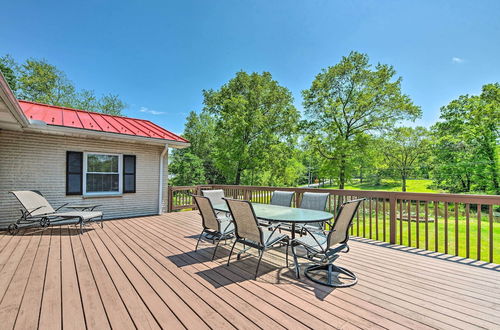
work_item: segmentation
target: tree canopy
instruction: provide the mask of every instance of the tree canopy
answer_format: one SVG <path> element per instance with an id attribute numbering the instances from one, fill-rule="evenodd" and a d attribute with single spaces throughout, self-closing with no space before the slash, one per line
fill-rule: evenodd
<path id="1" fill-rule="evenodd" d="M 303 104 L 306 111 L 309 138 L 313 147 L 325 158 L 335 163 L 338 169 L 339 188 L 343 189 L 348 175 L 347 170 L 356 150 L 360 149 L 358 138 L 364 134 L 371 134 L 392 128 L 396 122 L 406 119 L 412 120 L 422 115 L 419 107 L 413 104 L 410 98 L 401 91 L 401 77 L 394 79 L 396 73 L 393 67 L 385 64 L 377 64 L 373 69 L 367 55 L 352 51 L 348 56 L 342 58 L 339 63 L 324 70 L 316 76 L 310 88 L 302 92 L 304 100 Z"/>
<path id="2" fill-rule="evenodd" d="M 20 64 L 16 63 L 10 55 L 6 55 L 0 58 L 0 69 L 4 75 L 10 87 L 17 97 L 24 100 L 59 106 L 69 107 L 104 113 L 114 115 L 120 115 L 122 111 L 126 106 L 119 96 L 114 94 L 109 94 L 98 97 L 93 90 L 87 90 L 83 89 L 78 91 L 72 82 L 67 78 L 66 74 L 55 66 L 42 59 L 29 58 L 24 63 Z"/>

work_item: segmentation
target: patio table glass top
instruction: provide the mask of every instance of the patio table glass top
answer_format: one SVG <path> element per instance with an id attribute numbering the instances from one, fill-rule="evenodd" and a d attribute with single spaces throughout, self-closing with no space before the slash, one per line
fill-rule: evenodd
<path id="1" fill-rule="evenodd" d="M 301 223 L 320 222 L 327 221 L 333 218 L 333 214 L 328 212 L 298 208 L 289 207 L 257 203 L 252 203 L 256 217 L 260 219 L 275 222 Z M 228 207 L 226 203 L 221 203 L 213 205 L 215 210 L 229 212 Z"/>

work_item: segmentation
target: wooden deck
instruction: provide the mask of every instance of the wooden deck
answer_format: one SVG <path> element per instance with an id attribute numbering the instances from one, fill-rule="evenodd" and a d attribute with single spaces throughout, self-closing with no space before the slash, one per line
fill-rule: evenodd
<path id="1" fill-rule="evenodd" d="M 296 281 L 291 270 L 286 269 L 282 251 L 273 251 L 264 257 L 259 278 L 254 282 L 253 274 L 257 259 L 248 255 L 226 267 L 228 247 L 222 246 L 215 261 L 209 261 L 214 247 L 205 242 L 197 253 L 193 252 L 197 236 L 201 228 L 199 216 L 194 212 L 180 212 L 161 216 L 108 221 L 103 229 L 94 225 L 81 235 L 72 227 L 25 231 L 14 237 L 3 233 L 0 237 L 0 317 L 2 329 L 64 328 L 69 329 L 189 328 L 193 329 L 216 328 L 298 328 L 459 328 L 464 329 L 485 328 L 500 329 L 500 268 L 494 265 L 468 264 L 455 258 L 403 248 L 382 246 L 376 242 L 352 239 L 351 252 L 340 258 L 339 263 L 356 272 L 360 279 L 358 284 L 350 288 L 333 290 L 305 280 Z"/>

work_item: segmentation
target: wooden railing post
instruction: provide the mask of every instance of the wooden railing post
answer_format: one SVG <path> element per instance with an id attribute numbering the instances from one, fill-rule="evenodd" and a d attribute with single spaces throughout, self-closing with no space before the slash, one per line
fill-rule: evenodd
<path id="1" fill-rule="evenodd" d="M 390 214 L 389 228 L 390 238 L 390 243 L 395 245 L 396 241 L 396 218 L 397 200 L 395 194 L 391 193 L 389 200 Z"/>
<path id="2" fill-rule="evenodd" d="M 172 212 L 173 204 L 173 199 L 172 186 L 168 186 L 167 189 L 167 196 L 168 200 L 167 207 L 167 212 Z"/>

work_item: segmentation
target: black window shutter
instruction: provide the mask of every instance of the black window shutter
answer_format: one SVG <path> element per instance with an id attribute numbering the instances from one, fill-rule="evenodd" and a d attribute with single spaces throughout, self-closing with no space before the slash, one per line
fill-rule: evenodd
<path id="1" fill-rule="evenodd" d="M 136 155 L 123 155 L 123 193 L 136 193 Z"/>
<path id="2" fill-rule="evenodd" d="M 66 195 L 82 195 L 83 183 L 83 152 L 67 151 L 66 174 Z"/>

